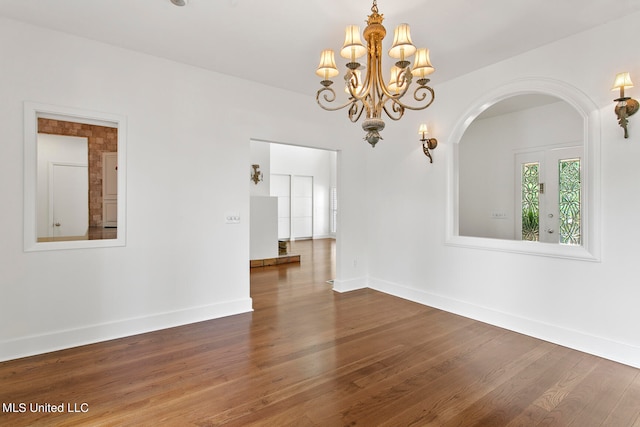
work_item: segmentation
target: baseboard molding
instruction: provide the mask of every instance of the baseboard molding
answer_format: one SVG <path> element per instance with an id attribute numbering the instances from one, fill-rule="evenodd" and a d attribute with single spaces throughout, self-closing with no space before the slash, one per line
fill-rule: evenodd
<path id="1" fill-rule="evenodd" d="M 469 318 L 570 348 L 638 368 L 640 368 L 640 347 L 598 336 L 591 335 L 580 331 L 572 330 L 503 312 L 415 289 L 378 279 L 369 278 L 367 287 L 381 292 Z"/>
<path id="2" fill-rule="evenodd" d="M 340 280 L 336 279 L 333 283 L 333 290 L 337 292 L 342 293 L 362 289 L 369 287 L 368 284 L 367 278 L 363 277 L 359 278 L 344 280 Z"/>
<path id="3" fill-rule="evenodd" d="M 196 307 L 123 320 L 38 335 L 29 336 L 0 342 L 0 362 L 99 342 L 199 322 L 252 311 L 252 302 L 250 298 L 222 303 Z"/>

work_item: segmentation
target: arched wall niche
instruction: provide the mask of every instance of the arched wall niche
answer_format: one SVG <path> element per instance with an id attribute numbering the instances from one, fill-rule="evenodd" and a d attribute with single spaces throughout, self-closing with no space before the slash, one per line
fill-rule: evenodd
<path id="1" fill-rule="evenodd" d="M 446 226 L 446 241 L 448 245 L 490 250 L 593 261 L 600 261 L 600 230 L 599 221 L 600 199 L 600 127 L 599 108 L 588 96 L 578 89 L 564 82 L 550 79 L 534 78 L 513 81 L 490 91 L 473 102 L 456 123 L 450 136 L 449 150 L 454 150 L 448 158 L 448 176 Z M 466 236 L 460 234 L 460 149 L 465 133 L 478 117 L 487 109 L 501 102 L 522 95 L 547 95 L 566 103 L 579 115 L 582 128 L 582 138 L 583 156 L 581 164 L 582 196 L 582 241 L 580 245 L 569 245 L 527 241 L 511 239 Z"/>

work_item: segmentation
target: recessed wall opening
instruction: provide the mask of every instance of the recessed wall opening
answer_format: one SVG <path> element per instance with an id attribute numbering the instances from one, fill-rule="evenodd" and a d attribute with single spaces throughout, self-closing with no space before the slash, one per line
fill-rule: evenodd
<path id="1" fill-rule="evenodd" d="M 38 219 L 37 242 L 81 240 L 117 239 L 117 158 L 118 144 L 116 127 L 95 125 L 42 117 L 38 117 L 37 151 L 38 163 L 38 199 L 37 203 Z"/>
<path id="2" fill-rule="evenodd" d="M 454 151 L 450 165 L 449 220 L 447 243 L 461 246 L 594 261 L 599 260 L 599 125 L 598 108 L 580 92 L 564 83 L 546 80 L 521 80 L 497 89 L 476 102 L 457 124 L 451 138 Z"/>
<path id="3" fill-rule="evenodd" d="M 123 246 L 125 241 L 126 143 L 126 120 L 123 116 L 42 104 L 25 103 L 25 216 L 24 243 L 26 251 L 118 246 Z"/>

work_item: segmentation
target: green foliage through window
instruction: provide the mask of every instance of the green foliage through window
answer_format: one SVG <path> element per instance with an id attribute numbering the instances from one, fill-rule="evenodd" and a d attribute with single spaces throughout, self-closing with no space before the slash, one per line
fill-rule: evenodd
<path id="1" fill-rule="evenodd" d="M 559 233 L 560 243 L 577 245 L 581 245 L 581 216 L 580 218 L 581 205 L 580 159 L 568 159 L 559 161 L 559 202 L 560 218 Z"/>
<path id="2" fill-rule="evenodd" d="M 535 241 L 539 241 L 539 163 L 526 163 L 522 165 L 522 240 Z"/>

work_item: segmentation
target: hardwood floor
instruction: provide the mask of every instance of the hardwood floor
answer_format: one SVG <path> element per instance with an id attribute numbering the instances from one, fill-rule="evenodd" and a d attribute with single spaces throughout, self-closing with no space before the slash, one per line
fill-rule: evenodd
<path id="1" fill-rule="evenodd" d="M 251 284 L 254 312 L 7 362 L 0 363 L 0 400 L 3 404 L 0 425 L 183 426 L 428 426 L 640 426 L 640 370 L 366 289 L 343 294 L 331 291 L 333 240 L 295 242 L 293 250 L 302 255 L 302 263 L 251 269 Z M 64 412 L 30 412 L 29 404 L 63 405 Z M 24 413 L 8 413 L 10 403 L 27 405 Z"/>

